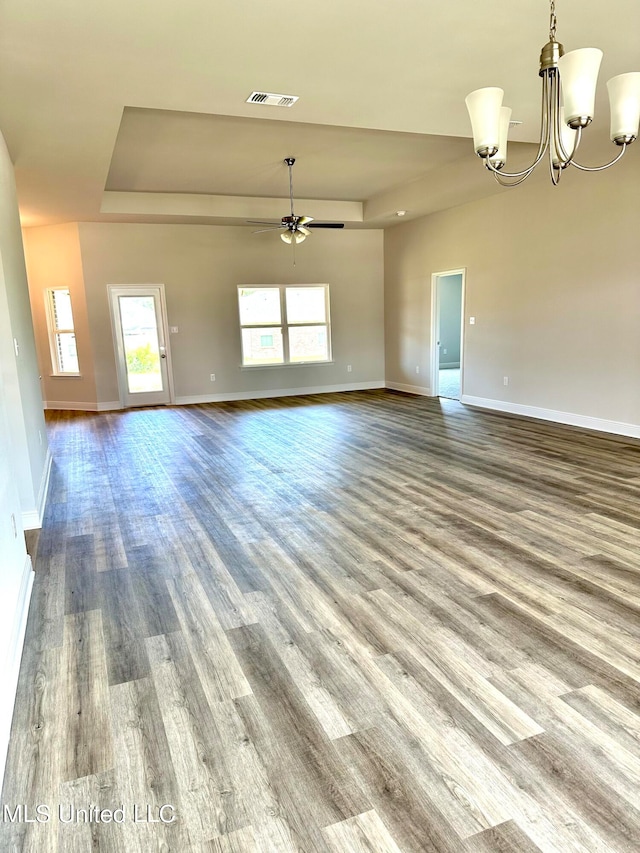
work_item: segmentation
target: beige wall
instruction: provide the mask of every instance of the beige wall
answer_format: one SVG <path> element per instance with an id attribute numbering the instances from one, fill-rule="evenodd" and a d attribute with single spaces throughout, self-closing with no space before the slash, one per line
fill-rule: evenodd
<path id="1" fill-rule="evenodd" d="M 389 229 L 385 234 L 385 321 L 387 382 L 427 386 L 430 365 L 431 273 L 466 267 L 464 394 L 475 397 L 640 426 L 640 215 L 638 205 L 640 178 L 640 152 L 632 148 L 624 161 L 608 172 L 596 174 L 567 173 L 557 189 L 545 180 Z M 420 382 L 416 381 L 415 365 L 420 365 Z M 476 316 L 476 325 L 469 325 L 469 316 Z M 509 376 L 509 387 L 503 385 L 503 376 Z"/>
<path id="2" fill-rule="evenodd" d="M 32 311 L 44 399 L 54 408 L 57 401 L 95 408 L 97 401 L 94 371 L 94 362 L 89 330 L 78 228 L 76 222 L 62 225 L 24 229 L 24 240 Z M 53 367 L 48 335 L 45 295 L 47 288 L 68 287 L 71 295 L 80 373 L 80 377 L 52 376 Z"/>
<path id="3" fill-rule="evenodd" d="M 165 284 L 169 323 L 180 331 L 169 337 L 177 402 L 216 395 L 261 394 L 283 390 L 365 385 L 384 382 L 383 257 L 382 231 L 317 232 L 296 250 L 295 268 L 292 249 L 281 242 L 277 234 L 252 235 L 250 228 L 192 225 L 80 223 L 77 227 L 79 250 L 73 226 L 53 226 L 26 230 L 33 306 L 37 314 L 52 269 L 60 270 L 60 279 L 83 290 L 86 301 L 86 321 L 74 301 L 78 334 L 89 333 L 92 367 L 80 352 L 82 373 L 95 384 L 95 400 L 99 408 L 115 403 L 119 398 L 107 289 L 108 284 Z M 333 352 L 334 364 L 242 370 L 236 288 L 239 283 L 330 283 Z M 78 401 L 78 380 L 67 379 L 56 382 L 53 400 Z M 47 354 L 46 328 L 42 316 L 37 324 L 40 352 Z M 70 258 L 65 268 L 63 256 L 68 253 Z M 216 373 L 216 383 L 210 381 L 210 373 Z M 61 397 L 65 381 L 67 397 Z M 80 255 L 82 270 L 76 262 Z"/>

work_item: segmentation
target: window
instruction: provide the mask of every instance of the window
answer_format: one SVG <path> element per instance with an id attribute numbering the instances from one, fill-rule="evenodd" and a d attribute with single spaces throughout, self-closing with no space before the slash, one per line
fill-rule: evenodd
<path id="1" fill-rule="evenodd" d="M 331 354 L 329 311 L 329 285 L 270 285 L 266 286 L 238 286 L 238 292 L 243 366 L 253 366 L 315 363 L 331 361 Z"/>
<path id="2" fill-rule="evenodd" d="M 78 374 L 79 370 L 70 293 L 68 288 L 47 289 L 47 313 L 53 373 L 59 375 Z"/>

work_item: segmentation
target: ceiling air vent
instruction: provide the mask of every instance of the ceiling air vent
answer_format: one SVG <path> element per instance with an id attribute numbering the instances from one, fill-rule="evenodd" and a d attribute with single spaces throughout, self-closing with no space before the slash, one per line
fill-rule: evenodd
<path id="1" fill-rule="evenodd" d="M 246 100 L 247 103 L 263 104 L 267 105 L 285 107 L 291 107 L 299 98 L 298 96 L 277 94 L 260 91 L 254 91 Z"/>

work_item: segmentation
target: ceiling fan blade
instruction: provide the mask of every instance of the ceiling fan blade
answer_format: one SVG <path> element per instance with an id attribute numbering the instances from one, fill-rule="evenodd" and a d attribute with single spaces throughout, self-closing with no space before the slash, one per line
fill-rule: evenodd
<path id="1" fill-rule="evenodd" d="M 313 222 L 308 224 L 307 228 L 324 228 L 341 229 L 345 227 L 343 223 L 329 223 Z"/>
<path id="2" fill-rule="evenodd" d="M 270 221 L 247 220 L 246 219 L 247 224 L 266 225 L 264 226 L 282 227 L 281 223 Z"/>
<path id="3" fill-rule="evenodd" d="M 282 229 L 282 227 L 280 226 L 274 226 L 266 228 L 252 231 L 252 234 L 264 233 Z"/>

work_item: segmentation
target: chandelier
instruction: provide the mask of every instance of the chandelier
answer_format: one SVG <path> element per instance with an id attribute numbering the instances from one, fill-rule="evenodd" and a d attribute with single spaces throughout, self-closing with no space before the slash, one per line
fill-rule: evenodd
<path id="1" fill-rule="evenodd" d="M 541 50 L 539 75 L 542 79 L 541 131 L 538 151 L 532 164 L 521 171 L 505 172 L 507 139 L 512 109 L 502 106 L 503 90 L 495 87 L 478 89 L 467 96 L 466 103 L 472 126 L 475 151 L 502 186 L 515 186 L 525 181 L 547 154 L 551 179 L 554 185 L 558 184 L 563 170 L 571 165 L 583 171 L 601 171 L 615 164 L 624 154 L 627 148 L 637 137 L 640 120 L 640 72 L 625 73 L 612 78 L 607 83 L 611 115 L 610 138 L 621 149 L 615 158 L 602 166 L 590 167 L 582 165 L 575 160 L 583 130 L 593 120 L 596 84 L 602 53 L 598 48 L 584 48 L 565 53 L 563 46 L 556 39 L 555 1 L 551 0 L 549 41 Z"/>

